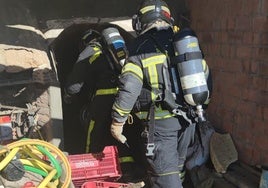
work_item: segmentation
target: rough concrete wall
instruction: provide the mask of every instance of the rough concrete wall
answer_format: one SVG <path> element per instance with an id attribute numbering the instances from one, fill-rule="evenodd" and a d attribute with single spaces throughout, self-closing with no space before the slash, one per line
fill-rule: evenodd
<path id="1" fill-rule="evenodd" d="M 0 38 L 0 72 L 5 71 L 9 73 L 14 73 L 33 68 L 40 68 L 45 67 L 51 69 L 49 60 L 47 56 L 47 46 L 46 41 L 41 31 L 36 28 L 38 24 L 36 18 L 31 13 L 28 7 L 23 3 L 19 3 L 18 1 L 10 0 L 11 1 L 0 0 Z"/>
<path id="2" fill-rule="evenodd" d="M 27 104 L 31 104 L 37 111 L 37 125 L 43 128 L 41 130 L 43 138 L 53 143 L 53 139 L 60 134 L 56 135 L 55 124 L 59 130 L 62 117 L 56 116 L 59 118 L 55 120 L 55 115 L 51 112 L 56 110 L 51 107 L 61 107 L 60 99 L 60 95 L 57 95 L 51 91 L 51 85 L 55 86 L 57 82 L 55 74 L 52 70 L 49 58 L 47 52 L 48 49 L 46 40 L 43 34 L 38 28 L 39 23 L 36 17 L 29 8 L 28 1 L 10 0 L 0 0 L 0 82 L 0 104 L 25 108 Z M 51 105 L 50 97 L 58 98 L 57 103 Z M 35 139 L 40 137 L 35 134 L 34 134 Z M 53 134 L 48 135 L 50 130 Z M 57 113 L 61 112 L 59 109 Z M 1 111 L 5 110 L 4 107 Z M 60 123 L 55 123 L 56 121 Z"/>
<path id="3" fill-rule="evenodd" d="M 249 164 L 256 165 L 268 164 L 268 84 L 268 0 L 224 0 L 210 0 L 202 1 L 186 0 L 191 14 L 191 24 L 198 34 L 200 42 L 213 75 L 214 86 L 212 100 L 208 110 L 209 119 L 220 131 L 232 133 L 231 134 L 239 153 L 239 159 Z"/>

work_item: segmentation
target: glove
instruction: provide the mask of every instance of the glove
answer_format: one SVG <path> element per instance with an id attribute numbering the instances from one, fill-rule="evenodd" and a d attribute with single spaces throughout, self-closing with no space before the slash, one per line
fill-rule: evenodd
<path id="1" fill-rule="evenodd" d="M 120 142 L 124 144 L 126 141 L 127 140 L 125 136 L 122 134 L 123 130 L 123 126 L 125 123 L 126 122 L 119 123 L 121 122 L 117 122 L 114 120 L 113 119 L 110 130 L 113 137 Z"/>
<path id="2" fill-rule="evenodd" d="M 66 93 L 65 93 L 63 97 L 64 102 L 67 104 L 71 104 L 72 102 L 72 96 Z"/>

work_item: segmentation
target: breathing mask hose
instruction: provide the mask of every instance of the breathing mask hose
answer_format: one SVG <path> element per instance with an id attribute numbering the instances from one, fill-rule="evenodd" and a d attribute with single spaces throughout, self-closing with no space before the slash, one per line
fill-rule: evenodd
<path id="1" fill-rule="evenodd" d="M 176 57 L 174 59 L 175 64 L 176 64 L 179 75 L 184 98 L 187 103 L 192 106 L 196 106 L 196 113 L 198 116 L 198 121 L 202 122 L 206 120 L 204 116 L 204 112 L 202 106 L 209 97 L 209 92 L 205 75 L 202 64 L 203 56 L 201 52 L 197 38 L 194 32 L 189 28 L 185 28 L 175 34 L 173 42 Z"/>

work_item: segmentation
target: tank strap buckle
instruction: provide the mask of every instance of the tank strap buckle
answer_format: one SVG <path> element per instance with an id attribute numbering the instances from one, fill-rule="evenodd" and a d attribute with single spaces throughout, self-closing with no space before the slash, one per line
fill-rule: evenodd
<path id="1" fill-rule="evenodd" d="M 153 143 L 148 143 L 146 149 L 146 156 L 153 156 L 154 154 L 154 152 L 153 152 L 155 148 L 155 144 Z"/>
<path id="2" fill-rule="evenodd" d="M 161 93 L 159 93 L 156 98 L 155 101 L 155 102 L 159 102 L 163 101 L 163 94 Z"/>

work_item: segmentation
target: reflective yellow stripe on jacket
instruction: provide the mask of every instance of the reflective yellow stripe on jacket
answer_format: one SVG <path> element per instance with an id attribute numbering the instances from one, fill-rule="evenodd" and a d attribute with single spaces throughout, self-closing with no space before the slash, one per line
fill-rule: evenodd
<path id="1" fill-rule="evenodd" d="M 141 69 L 142 68 L 132 63 L 128 63 L 123 67 L 122 72 L 122 74 L 124 74 L 130 73 L 134 76 L 139 80 L 142 82 L 143 78 L 143 74 Z"/>
<path id="2" fill-rule="evenodd" d="M 118 88 L 111 88 L 109 89 L 98 89 L 96 92 L 96 96 L 99 95 L 107 95 L 116 94 L 118 90 Z"/>
<path id="3" fill-rule="evenodd" d="M 137 78 L 138 81 L 142 84 L 143 77 L 143 73 L 140 66 L 137 65 L 130 62 L 129 62 L 123 66 L 122 73 L 120 74 L 125 75 L 129 74 L 133 77 Z M 114 110 L 123 117 L 124 116 L 128 116 L 128 115 L 131 111 L 131 109 L 127 108 L 123 108 L 117 104 L 115 103 L 114 102 L 113 109 Z"/>
<path id="4" fill-rule="evenodd" d="M 102 53 L 102 52 L 100 47 L 94 47 L 93 49 L 95 53 L 94 52 L 94 56 L 93 54 L 89 59 L 89 63 L 93 63 Z"/>
<path id="5" fill-rule="evenodd" d="M 163 110 L 160 108 L 156 108 L 155 111 L 155 119 L 164 119 L 172 117 L 176 116 L 175 115 L 171 113 L 167 110 Z M 139 119 L 144 120 L 148 118 L 148 112 L 146 111 L 143 111 L 139 112 L 135 113 L 135 114 Z"/>
<path id="6" fill-rule="evenodd" d="M 148 78 L 152 88 L 156 90 L 160 89 L 159 88 L 159 76 L 157 70 L 157 65 L 162 64 L 166 61 L 166 56 L 164 54 L 160 54 L 160 55 L 153 56 L 142 60 L 143 67 L 148 71 L 149 78 Z M 153 92 L 151 92 L 151 98 L 153 102 L 157 97 L 157 95 Z"/>

